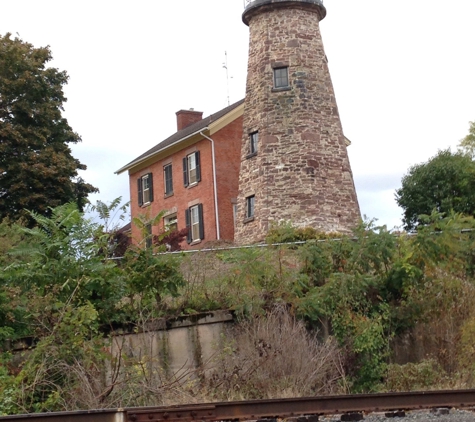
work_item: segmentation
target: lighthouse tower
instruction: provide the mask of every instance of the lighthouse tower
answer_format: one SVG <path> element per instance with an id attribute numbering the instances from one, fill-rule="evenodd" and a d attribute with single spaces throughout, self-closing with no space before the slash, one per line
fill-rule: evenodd
<path id="1" fill-rule="evenodd" d="M 247 84 L 244 111 L 242 149 L 235 240 L 241 244 L 262 241 L 272 224 L 286 221 L 298 227 L 313 227 L 322 231 L 347 232 L 357 224 L 361 217 L 347 151 L 347 143 L 342 128 L 318 23 L 327 15 L 322 0 L 247 0 L 247 6 L 242 17 L 250 32 Z"/>

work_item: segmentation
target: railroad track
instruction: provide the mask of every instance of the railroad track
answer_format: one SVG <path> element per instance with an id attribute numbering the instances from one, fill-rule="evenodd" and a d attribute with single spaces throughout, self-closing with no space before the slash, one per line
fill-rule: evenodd
<path id="1" fill-rule="evenodd" d="M 260 400 L 154 407 L 116 409 L 21 415 L 5 417 L 0 417 L 0 422 L 12 421 L 23 422 L 41 419 L 41 422 L 196 422 L 267 420 L 279 418 L 297 418 L 296 422 L 314 422 L 318 420 L 317 415 L 338 414 L 346 415 L 386 411 L 395 411 L 436 408 L 466 408 L 475 407 L 475 390 L 452 390 L 448 391 L 435 391 L 335 396 L 312 397 L 288 399 Z"/>

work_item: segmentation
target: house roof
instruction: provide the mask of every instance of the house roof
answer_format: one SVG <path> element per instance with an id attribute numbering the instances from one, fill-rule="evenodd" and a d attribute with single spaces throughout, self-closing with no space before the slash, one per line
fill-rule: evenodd
<path id="1" fill-rule="evenodd" d="M 167 148 L 200 132 L 208 128 L 209 125 L 221 118 L 243 104 L 244 99 L 239 101 L 207 117 L 180 130 L 156 145 L 115 172 L 116 174 L 120 174 L 127 170 L 128 170 Z"/>
<path id="2" fill-rule="evenodd" d="M 131 222 L 129 222 L 117 230 L 117 233 L 126 233 L 131 231 Z"/>

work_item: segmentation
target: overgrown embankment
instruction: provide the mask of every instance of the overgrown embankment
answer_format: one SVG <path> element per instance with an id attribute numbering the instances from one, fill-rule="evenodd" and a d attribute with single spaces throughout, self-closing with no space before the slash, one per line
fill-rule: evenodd
<path id="1" fill-rule="evenodd" d="M 310 229 L 296 230 L 289 226 L 276 227 L 269 235 L 269 242 L 280 245 L 190 253 L 157 255 L 153 249 L 130 248 L 123 259 L 115 259 L 113 238 L 70 206 L 56 208 L 51 218 L 33 216 L 38 226 L 31 230 L 4 221 L 0 226 L 1 249 L 0 340 L 8 342 L 28 335 L 39 340 L 20 368 L 11 364 L 11 356 L 5 351 L 0 369 L 0 413 L 157 404 L 203 400 L 218 400 L 405 389 L 467 387 L 474 386 L 475 302 L 474 268 L 475 258 L 475 221 L 469 217 L 432 215 L 413 237 L 403 233 L 397 236 L 371 223 L 360 225 L 352 236 L 322 235 Z M 155 363 L 153 356 L 112 356 L 103 337 L 125 325 L 142 329 L 155 319 L 218 309 L 232 309 L 241 319 L 234 338 L 224 338 L 216 348 L 216 357 L 192 376 L 177 377 Z"/>

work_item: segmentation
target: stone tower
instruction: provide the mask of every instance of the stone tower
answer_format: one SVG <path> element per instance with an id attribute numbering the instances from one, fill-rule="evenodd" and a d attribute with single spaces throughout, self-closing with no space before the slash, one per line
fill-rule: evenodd
<path id="1" fill-rule="evenodd" d="M 247 83 L 244 111 L 242 150 L 235 238 L 238 243 L 252 243 L 262 240 L 273 223 L 288 221 L 299 227 L 309 226 L 328 232 L 333 231 L 348 232 L 361 218 L 344 137 L 318 23 L 327 15 L 322 0 L 247 0 L 248 4 L 243 14 L 243 22 L 249 26 L 250 34 Z"/>

